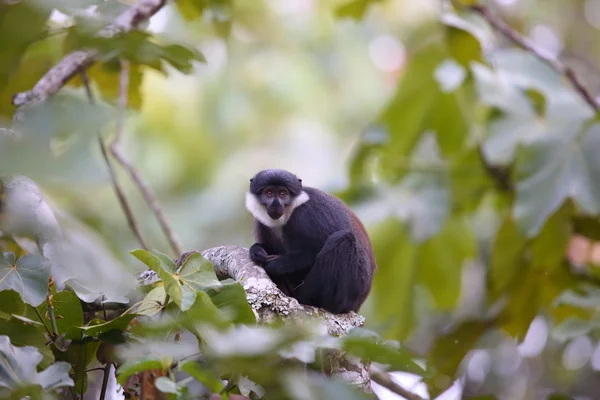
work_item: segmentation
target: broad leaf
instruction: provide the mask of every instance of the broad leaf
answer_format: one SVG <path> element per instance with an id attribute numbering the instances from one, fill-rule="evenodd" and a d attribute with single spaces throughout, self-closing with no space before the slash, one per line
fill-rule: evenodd
<path id="1" fill-rule="evenodd" d="M 445 165 L 440 158 L 437 143 L 433 135 L 424 135 L 412 155 L 410 164 L 414 171 L 409 172 L 397 187 L 398 194 L 392 199 L 395 207 L 394 212 L 400 219 L 405 220 L 410 227 L 413 239 L 417 242 L 422 242 L 439 233 L 450 211 L 450 199 L 451 195 L 448 187 L 449 183 L 448 175 L 445 169 Z"/>
<path id="2" fill-rule="evenodd" d="M 18 293 L 12 290 L 2 290 L 0 293 L 0 318 L 5 319 L 10 319 L 12 314 L 22 315 L 25 310 L 25 305 L 21 299 Z"/>
<path id="3" fill-rule="evenodd" d="M 505 217 L 503 222 L 496 233 L 492 246 L 492 251 L 490 263 L 491 267 L 489 279 L 490 295 L 492 302 L 505 293 L 514 279 L 518 279 L 519 275 L 524 267 L 524 255 L 526 243 L 525 237 L 520 233 L 513 219 L 509 217 Z"/>
<path id="4" fill-rule="evenodd" d="M 374 277 L 373 289 L 368 300 L 377 311 L 366 323 L 377 321 L 386 337 L 405 340 L 411 331 L 415 320 L 414 309 L 414 303 L 415 295 L 414 290 L 417 273 L 415 261 L 416 249 L 401 222 L 394 218 L 389 218 L 372 229 L 371 234 L 375 256 L 378 263 L 378 270 Z M 399 314 L 398 310 L 403 310 Z"/>
<path id="5" fill-rule="evenodd" d="M 133 255 L 152 269 L 157 272 L 162 281 L 163 281 L 166 292 L 169 295 L 182 311 L 188 310 L 194 302 L 196 298 L 196 293 L 192 290 L 183 290 L 179 277 L 172 271 L 172 265 L 163 263 L 161 259 L 149 252 L 144 250 L 136 250 L 131 252 Z"/>
<path id="6" fill-rule="evenodd" d="M 45 299 L 48 291 L 48 286 L 51 264 L 49 260 L 42 256 L 34 255 L 26 255 L 16 260 L 14 253 L 2 253 L 0 260 L 0 291 L 7 290 L 13 290 L 19 294 L 24 302 L 35 307 L 39 306 Z"/>
<path id="7" fill-rule="evenodd" d="M 224 386 L 219 376 L 212 371 L 204 368 L 198 363 L 190 361 L 185 361 L 179 365 L 179 369 L 187 373 L 193 377 L 204 385 L 213 393 L 219 393 L 224 387 Z"/>
<path id="8" fill-rule="evenodd" d="M 159 312 L 163 309 L 166 298 L 166 293 L 165 289 L 163 285 L 159 285 L 150 291 L 144 298 L 142 302 L 136 311 L 137 315 L 143 315 L 151 317 Z"/>
<path id="9" fill-rule="evenodd" d="M 347 0 L 347 2 L 338 7 L 335 11 L 336 16 L 339 18 L 346 18 L 359 19 L 363 17 L 367 11 L 369 7 L 373 4 L 382 1 L 380 0 Z"/>
<path id="10" fill-rule="evenodd" d="M 70 291 L 62 291 L 52 296 L 52 303 L 54 307 L 54 311 L 59 335 L 67 332 L 70 328 L 83 325 L 84 321 L 81 303 L 78 297 Z M 48 307 L 47 303 L 44 303 L 38 307 L 41 316 L 46 316 L 48 311 Z M 50 326 L 50 321 L 46 317 L 44 322 Z"/>
<path id="11" fill-rule="evenodd" d="M 68 373 L 70 365 L 64 362 L 56 362 L 38 374 L 37 367 L 43 357 L 36 348 L 31 346 L 19 347 L 12 346 L 10 339 L 6 336 L 0 336 L 0 379 L 0 397 L 6 398 L 13 394 L 17 393 L 21 396 L 31 395 L 36 396 L 40 394 L 40 388 L 47 391 L 51 391 L 64 386 L 73 386 L 73 382 Z"/>
<path id="12" fill-rule="evenodd" d="M 375 339 L 371 337 L 359 337 L 355 335 L 348 335 L 343 340 L 343 349 L 351 354 L 364 359 L 382 364 L 389 365 L 395 371 L 401 371 L 416 374 L 422 376 L 426 376 L 427 372 L 420 366 L 415 361 L 416 356 L 411 352 L 403 348 L 395 348 L 388 344 L 379 342 Z"/>
<path id="13" fill-rule="evenodd" d="M 100 335 L 105 334 L 113 330 L 121 331 L 125 331 L 129 325 L 130 322 L 138 315 L 134 313 L 129 313 L 127 314 L 123 314 L 116 318 L 108 322 L 103 322 L 100 320 L 92 320 L 88 326 L 72 327 L 67 331 L 66 336 L 68 339 L 75 340 L 82 340 L 88 338 L 98 338 Z"/>
<path id="14" fill-rule="evenodd" d="M 148 359 L 142 360 L 128 361 L 122 364 L 119 368 L 117 372 L 117 380 L 119 384 L 124 385 L 129 377 L 136 374 L 146 371 L 150 370 L 161 369 L 161 370 L 169 368 L 171 363 L 170 361 L 166 361 L 155 359 Z"/>
<path id="15" fill-rule="evenodd" d="M 594 327 L 590 322 L 577 318 L 572 317 L 565 320 L 559 325 L 555 327 L 552 331 L 552 337 L 558 341 L 563 342 L 588 334 Z"/>
<path id="16" fill-rule="evenodd" d="M 40 367 L 46 367 L 56 360 L 51 350 L 46 346 L 47 340 L 44 327 L 39 325 L 41 323 L 37 321 L 29 322 L 24 317 L 13 316 L 10 320 L 0 322 L 0 335 L 9 337 L 12 345 L 21 347 L 24 346 L 32 346 L 38 349 L 43 357 L 42 361 L 40 363 Z"/>
<path id="17" fill-rule="evenodd" d="M 600 124 L 595 124 L 588 128 L 572 125 L 560 131 L 560 134 L 549 134 L 521 148 L 517 162 L 516 176 L 517 182 L 517 196 L 513 212 L 521 228 L 530 236 L 538 234 L 546 219 L 561 207 L 566 200 L 571 199 L 585 213 L 594 215 L 600 213 L 600 161 L 597 156 L 600 146 Z"/>
<path id="18" fill-rule="evenodd" d="M 453 310 L 459 299 L 461 291 L 463 264 L 476 258 L 476 244 L 474 235 L 471 228 L 466 221 L 458 217 L 452 217 L 444 226 L 440 234 L 419 245 L 417 252 L 417 261 L 418 281 L 428 288 L 435 301 L 436 308 L 442 310 Z"/>
<path id="19" fill-rule="evenodd" d="M 251 307 L 248 302 L 245 291 L 241 283 L 234 280 L 223 281 L 219 284 L 206 289 L 206 293 L 210 296 L 212 303 L 234 323 L 251 324 L 256 323 L 256 317 Z"/>

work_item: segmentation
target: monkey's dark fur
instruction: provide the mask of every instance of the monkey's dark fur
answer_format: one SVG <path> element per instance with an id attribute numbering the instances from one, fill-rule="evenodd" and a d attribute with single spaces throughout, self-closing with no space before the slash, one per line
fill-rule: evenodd
<path id="1" fill-rule="evenodd" d="M 255 217 L 255 243 L 250 249 L 250 257 L 256 263 L 263 266 L 270 277 L 286 295 L 296 298 L 301 304 L 316 306 L 335 314 L 358 311 L 370 292 L 374 272 L 377 268 L 368 234 L 358 217 L 339 199 L 320 190 L 302 185 L 302 181 L 293 174 L 283 170 L 264 170 L 255 175 L 250 182 L 250 189 L 246 198 L 246 205 Z"/>

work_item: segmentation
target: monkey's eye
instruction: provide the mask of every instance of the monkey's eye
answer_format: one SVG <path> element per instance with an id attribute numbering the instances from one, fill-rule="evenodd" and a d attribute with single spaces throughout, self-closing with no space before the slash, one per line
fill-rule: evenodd
<path id="1" fill-rule="evenodd" d="M 265 195 L 268 197 L 272 197 L 273 195 L 273 191 L 269 190 L 265 192 Z"/>
<path id="2" fill-rule="evenodd" d="M 279 197 L 284 198 L 286 196 L 286 192 L 284 191 L 280 191 L 279 193 Z"/>

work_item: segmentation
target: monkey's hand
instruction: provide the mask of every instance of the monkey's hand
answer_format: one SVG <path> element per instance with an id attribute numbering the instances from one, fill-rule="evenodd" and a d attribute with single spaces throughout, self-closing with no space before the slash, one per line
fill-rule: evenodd
<path id="1" fill-rule="evenodd" d="M 274 260 L 279 257 L 276 255 L 269 255 L 263 246 L 259 243 L 255 243 L 249 250 L 250 258 L 253 262 L 259 265 L 264 266 L 269 262 Z"/>

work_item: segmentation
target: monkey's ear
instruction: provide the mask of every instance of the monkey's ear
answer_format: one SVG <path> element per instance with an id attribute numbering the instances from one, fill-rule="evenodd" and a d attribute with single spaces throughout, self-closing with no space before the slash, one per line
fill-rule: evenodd
<path id="1" fill-rule="evenodd" d="M 254 181 L 253 180 L 253 178 L 250 178 L 250 182 Z"/>
<path id="2" fill-rule="evenodd" d="M 298 181 L 300 183 L 302 183 L 302 179 L 299 178 Z"/>

